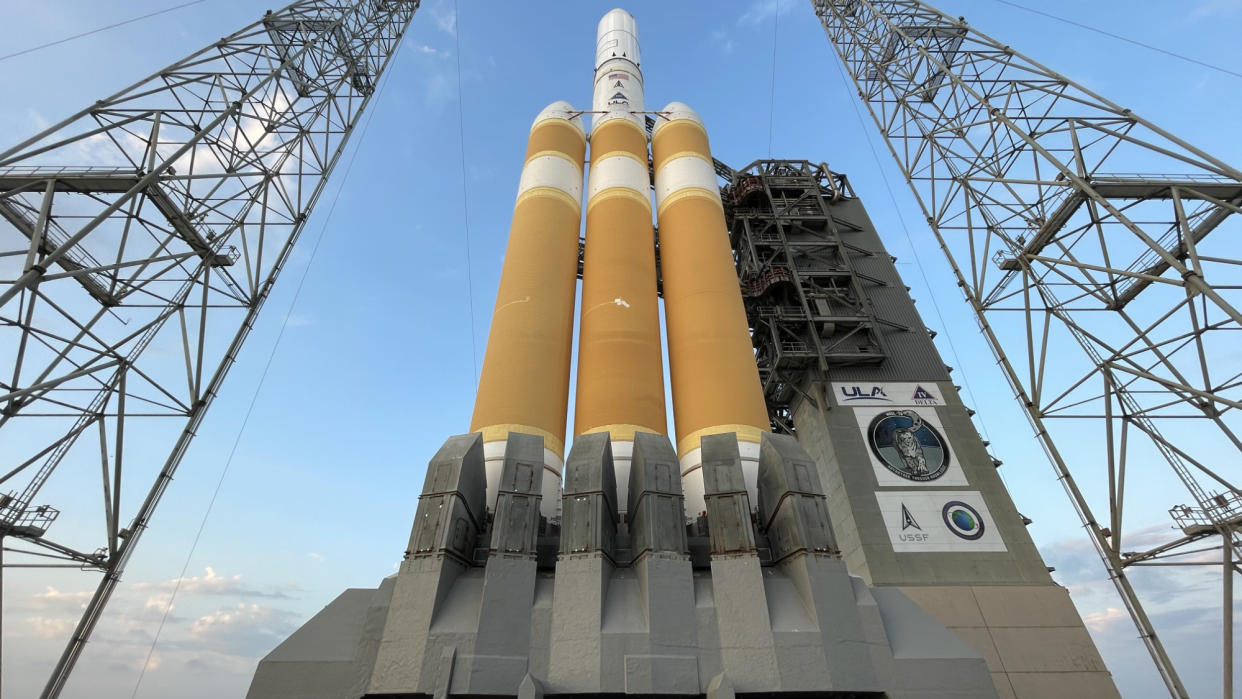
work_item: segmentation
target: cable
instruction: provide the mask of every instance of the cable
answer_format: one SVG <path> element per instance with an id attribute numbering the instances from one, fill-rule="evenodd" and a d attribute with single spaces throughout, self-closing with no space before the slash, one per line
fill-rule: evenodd
<path id="1" fill-rule="evenodd" d="M 365 138 L 375 112 L 373 108 L 367 115 L 340 182 L 314 244 L 276 338 L 265 364 L 213 492 L 168 601 L 130 698 L 136 697 L 180 588 L 226 477 L 228 473 L 286 330 L 320 246 L 325 237 L 335 209 Z M 374 97 L 377 103 L 395 70 L 394 65 L 383 77 Z"/>
<path id="2" fill-rule="evenodd" d="M 872 139 L 871 131 L 867 127 L 857 102 L 853 99 L 849 99 L 878 169 L 909 246 L 913 252 L 915 248 L 910 232 Z M 946 331 L 943 335 L 948 345 L 956 366 L 961 370 L 962 382 L 972 405 L 979 405 L 971 387 L 967 374 L 952 339 L 952 334 Z M 941 328 L 948 329 L 926 271 L 918 255 L 914 254 L 915 263 L 923 280 Z M 981 413 L 976 412 L 975 417 L 978 421 L 984 437 L 990 444 L 991 438 Z M 840 62 L 834 61 L 846 92 L 849 95 L 849 85 Z M 1003 471 L 999 470 L 1003 484 L 1008 488 Z"/>
<path id="3" fill-rule="evenodd" d="M 774 16 L 774 23 L 771 68 L 770 95 L 769 130 L 768 157 L 772 158 L 774 126 L 775 102 L 775 82 L 776 78 L 778 35 L 780 7 L 780 0 L 776 0 Z"/>
<path id="4" fill-rule="evenodd" d="M 71 41 L 80 38 L 122 26 L 206 1 L 207 0 L 194 0 L 187 2 L 116 23 L 40 45 L 5 55 L 0 56 L 0 62 L 5 60 Z"/>
<path id="5" fill-rule="evenodd" d="M 471 247 L 468 208 L 468 189 L 466 179 L 466 158 L 464 140 L 464 116 L 461 71 L 460 25 L 458 17 L 458 1 L 454 0 L 454 35 L 456 47 L 456 65 L 459 131 L 459 148 L 460 152 L 463 214 L 467 279 L 467 289 L 472 347 L 472 379 L 477 384 L 479 376 L 473 293 Z"/>
<path id="6" fill-rule="evenodd" d="M 1090 31 L 1124 42 L 1151 50 L 1172 57 L 1236 77 L 1242 78 L 1242 73 L 1237 72 L 1196 59 L 1104 30 L 1019 4 L 1010 0 L 994 0 L 1000 3 L 1057 21 Z"/>

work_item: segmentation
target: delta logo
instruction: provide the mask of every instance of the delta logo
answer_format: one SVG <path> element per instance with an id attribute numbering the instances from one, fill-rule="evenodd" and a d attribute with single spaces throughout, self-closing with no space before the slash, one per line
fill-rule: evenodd
<path id="1" fill-rule="evenodd" d="M 917 384 L 911 400 L 916 405 L 936 405 L 938 401 L 937 397 L 921 385 Z"/>

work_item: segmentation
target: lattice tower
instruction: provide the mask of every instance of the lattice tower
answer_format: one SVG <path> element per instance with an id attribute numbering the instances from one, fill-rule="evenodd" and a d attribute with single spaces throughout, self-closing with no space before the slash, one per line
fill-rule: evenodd
<path id="1" fill-rule="evenodd" d="M 291 4 L 104 99 L 0 154 L 0 362 L 0 452 L 7 456 L 0 482 L 0 537 L 25 543 L 37 562 L 52 557 L 103 575 L 42 695 L 57 697 L 137 544 L 276 281 L 419 4 L 418 0 L 305 0 Z M 41 488 L 60 475 L 76 488 L 100 488 L 104 527 L 85 543 L 61 541 L 48 530 L 59 510 L 38 501 Z"/>

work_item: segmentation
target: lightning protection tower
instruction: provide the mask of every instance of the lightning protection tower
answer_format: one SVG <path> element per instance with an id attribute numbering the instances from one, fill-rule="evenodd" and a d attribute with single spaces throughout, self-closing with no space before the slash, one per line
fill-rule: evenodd
<path id="1" fill-rule="evenodd" d="M 1028 417 L 1173 697 L 1187 695 L 1127 575 L 1134 566 L 1181 563 L 1207 543 L 1220 546 L 1224 584 L 1224 687 L 1228 697 L 1232 686 L 1232 587 L 1242 503 L 1237 484 L 1242 375 L 1226 358 L 1236 350 L 1241 321 L 1238 240 L 1242 196 L 1242 173 L 1128 110 L 919 0 L 813 0 L 815 12 L 921 206 L 991 349 Z M 1125 505 L 1134 479 L 1179 482 L 1189 503 L 1171 508 L 1175 531 L 1157 545 L 1131 545 L 1126 535 L 1150 518 Z"/>
<path id="2" fill-rule="evenodd" d="M 0 540 L 29 555 L 28 562 L 77 566 L 103 575 L 42 695 L 57 697 L 243 343 L 420 3 L 416 0 L 305 0 L 291 4 L 104 99 L 0 154 L 0 438 Z M 104 527 L 83 541 L 60 539 L 50 530 L 59 503 L 41 501 L 41 489 L 60 482 L 79 492 L 93 481 Z"/>

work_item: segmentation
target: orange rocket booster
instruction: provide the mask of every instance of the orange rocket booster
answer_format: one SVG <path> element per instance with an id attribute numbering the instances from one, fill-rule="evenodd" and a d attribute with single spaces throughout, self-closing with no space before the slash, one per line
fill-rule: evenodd
<path id="1" fill-rule="evenodd" d="M 652 143 L 664 297 L 676 435 L 688 515 L 695 516 L 703 507 L 700 438 L 712 434 L 737 433 L 748 489 L 754 492 L 761 433 L 770 429 L 705 128 L 697 114 L 684 104 L 673 102 L 665 108 L 655 127 Z"/>
<path id="2" fill-rule="evenodd" d="M 471 432 L 482 432 L 487 474 L 487 502 L 490 510 L 494 505 L 507 437 L 511 431 L 543 436 L 545 447 L 542 510 L 547 517 L 559 511 L 575 300 L 585 135 L 581 122 L 568 103 L 555 102 L 540 113 L 531 130 L 471 425 Z"/>

